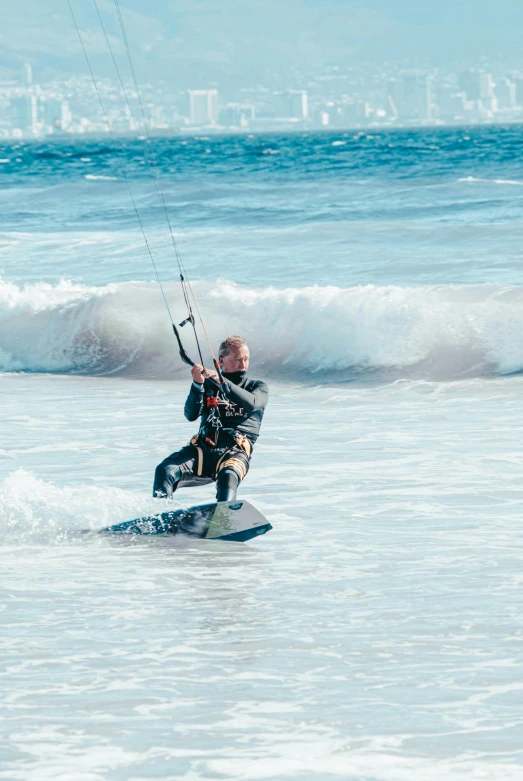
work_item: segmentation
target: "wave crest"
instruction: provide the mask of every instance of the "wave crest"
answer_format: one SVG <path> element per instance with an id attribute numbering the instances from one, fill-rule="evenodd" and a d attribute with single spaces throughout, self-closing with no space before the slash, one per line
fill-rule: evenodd
<path id="1" fill-rule="evenodd" d="M 416 287 L 375 286 L 290 288 L 248 288 L 227 281 L 199 282 L 192 285 L 210 336 L 218 343 L 225 334 L 242 333 L 251 345 L 252 372 L 282 378 L 343 380 L 358 376 L 402 376 L 447 379 L 466 376 L 512 373 L 523 370 L 523 344 L 520 336 L 523 324 L 523 288 L 488 285 Z M 0 370 L 5 371 L 55 372 L 94 375 L 110 374 L 163 379 L 187 375 L 187 368 L 181 363 L 160 291 L 156 282 L 132 282 L 93 287 L 63 281 L 54 286 L 44 282 L 20 287 L 0 280 Z M 174 316 L 178 322 L 186 317 L 180 286 L 169 282 L 164 288 Z M 181 331 L 190 354 L 197 355 L 190 326 Z"/>

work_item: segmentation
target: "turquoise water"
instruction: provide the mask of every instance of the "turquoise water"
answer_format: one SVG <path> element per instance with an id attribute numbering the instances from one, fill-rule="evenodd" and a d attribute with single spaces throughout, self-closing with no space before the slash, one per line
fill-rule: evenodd
<path id="1" fill-rule="evenodd" d="M 512 128 L 158 140 L 164 185 L 180 249 L 212 338 L 237 330 L 251 342 L 253 376 L 268 378 L 272 397 L 243 494 L 268 516 L 275 530 L 251 544 L 150 539 L 131 542 L 78 534 L 149 512 L 154 465 L 195 432 L 181 414 L 189 378 L 174 349 L 168 318 L 108 143 L 84 141 L 0 148 L 3 211 L 0 292 L 0 388 L 3 416 L 0 456 L 2 702 L 0 779 L 226 779 L 519 780 L 523 775 L 521 744 L 522 429 L 520 240 L 523 173 L 520 153 L 523 130 Z M 137 142 L 126 144 L 124 161 L 176 319 L 185 318 L 169 242 Z M 179 494 L 177 505 L 210 500 L 212 487 Z"/>

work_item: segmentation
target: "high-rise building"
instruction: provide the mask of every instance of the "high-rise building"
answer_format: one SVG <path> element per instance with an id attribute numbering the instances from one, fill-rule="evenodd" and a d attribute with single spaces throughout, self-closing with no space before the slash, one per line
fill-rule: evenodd
<path id="1" fill-rule="evenodd" d="M 523 106 L 523 75 L 517 75 L 513 77 L 513 82 L 515 86 L 515 94 L 516 104 L 519 106 Z"/>
<path id="2" fill-rule="evenodd" d="M 39 119 L 39 104 L 38 97 L 34 95 L 24 95 L 12 98 L 10 106 L 11 110 L 11 127 L 22 131 L 35 133 L 37 131 Z"/>
<path id="3" fill-rule="evenodd" d="M 426 75 L 415 73 L 406 73 L 399 79 L 389 81 L 387 88 L 387 94 L 390 110 L 394 116 L 407 119 L 430 119 L 432 115 L 432 93 L 430 79 Z"/>
<path id="4" fill-rule="evenodd" d="M 488 73 L 480 72 L 479 77 L 480 87 L 479 85 L 480 93 L 481 107 L 489 112 L 495 113 L 498 109 L 498 102 L 494 92 L 495 84 L 492 75 Z"/>
<path id="5" fill-rule="evenodd" d="M 411 118 L 424 119 L 430 119 L 432 114 L 431 87 L 429 78 L 425 75 L 415 74 L 407 74 L 403 76 L 404 92 L 404 109 L 407 116 Z"/>
<path id="6" fill-rule="evenodd" d="M 479 72 L 470 70 L 459 74 L 458 79 L 460 90 L 465 93 L 467 101 L 478 101 L 481 96 Z"/>
<path id="7" fill-rule="evenodd" d="M 290 91 L 289 95 L 290 107 L 290 112 L 289 116 L 294 119 L 303 120 L 308 119 L 308 95 L 306 91 L 302 90 Z"/>
<path id="8" fill-rule="evenodd" d="M 273 98 L 275 113 L 278 118 L 298 120 L 306 120 L 308 117 L 308 93 L 304 90 L 291 90 L 279 93 L 274 93 Z"/>
<path id="9" fill-rule="evenodd" d="M 494 90 L 495 84 L 492 75 L 486 72 L 469 70 L 459 75 L 459 85 L 462 91 L 466 92 L 466 100 L 471 101 L 483 100 L 487 101 L 494 97 Z"/>
<path id="10" fill-rule="evenodd" d="M 465 94 L 465 99 L 468 111 L 472 111 L 477 113 L 481 116 L 495 113 L 498 109 L 498 104 L 494 90 L 495 84 L 492 75 L 483 71 L 479 71 L 469 70 L 459 75 L 459 85 L 461 89 Z"/>
<path id="11" fill-rule="evenodd" d="M 33 78 L 32 67 L 29 63 L 25 63 L 23 67 L 24 78 L 24 82 L 26 86 L 31 86 L 33 82 Z"/>
<path id="12" fill-rule="evenodd" d="M 256 116 L 254 106 L 247 104 L 230 103 L 220 111 L 219 118 L 220 124 L 227 127 L 247 127 L 250 121 L 252 121 Z"/>
<path id="13" fill-rule="evenodd" d="M 211 90 L 189 90 L 189 112 L 191 124 L 198 125 L 211 125 L 216 124 L 218 116 L 218 92 L 215 88 Z"/>
<path id="14" fill-rule="evenodd" d="M 458 91 L 455 86 L 446 84 L 440 86 L 435 95 L 435 101 L 438 113 L 438 117 L 442 120 L 451 122 L 464 118 L 465 104 L 465 93 Z"/>
<path id="15" fill-rule="evenodd" d="M 322 119 L 320 124 L 328 124 L 329 126 L 341 128 L 347 128 L 364 125 L 368 124 L 372 111 L 369 102 L 359 99 L 344 99 L 341 103 L 328 102 L 327 107 L 328 123 Z"/>
<path id="16" fill-rule="evenodd" d="M 41 105 L 41 119 L 44 125 L 54 131 L 58 131 L 65 130 L 70 123 L 71 119 L 68 102 L 49 98 L 43 101 Z"/>
<path id="17" fill-rule="evenodd" d="M 392 79 L 387 84 L 387 99 L 391 114 L 395 117 L 403 116 L 404 112 L 404 87 L 402 79 Z"/>
<path id="18" fill-rule="evenodd" d="M 480 72 L 479 75 L 479 96 L 481 100 L 491 99 L 494 95 L 494 88 L 495 86 L 492 75 L 488 73 Z"/>
<path id="19" fill-rule="evenodd" d="M 501 78 L 496 81 L 495 88 L 495 94 L 500 108 L 507 109 L 514 108 L 516 105 L 516 84 L 508 78 Z"/>

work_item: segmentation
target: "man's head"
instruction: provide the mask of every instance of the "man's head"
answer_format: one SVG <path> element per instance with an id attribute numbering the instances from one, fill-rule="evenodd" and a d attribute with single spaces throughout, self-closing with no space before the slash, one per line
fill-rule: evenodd
<path id="1" fill-rule="evenodd" d="M 248 346 L 245 340 L 241 336 L 234 335 L 228 337 L 221 342 L 219 349 L 219 364 L 224 373 L 246 372 L 248 370 L 250 355 Z"/>

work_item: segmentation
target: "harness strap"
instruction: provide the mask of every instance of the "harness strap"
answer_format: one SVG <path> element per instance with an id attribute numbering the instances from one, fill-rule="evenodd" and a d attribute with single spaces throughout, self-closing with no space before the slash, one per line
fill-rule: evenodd
<path id="1" fill-rule="evenodd" d="M 199 439 L 198 435 L 194 435 L 190 440 L 190 444 L 194 446 L 197 451 L 197 455 L 196 476 L 202 476 L 203 468 L 203 452 L 202 448 L 198 446 Z"/>
<path id="2" fill-rule="evenodd" d="M 237 443 L 246 453 L 249 458 L 251 457 L 252 453 L 252 444 L 248 438 L 248 437 L 244 435 L 240 435 L 237 441 Z"/>

